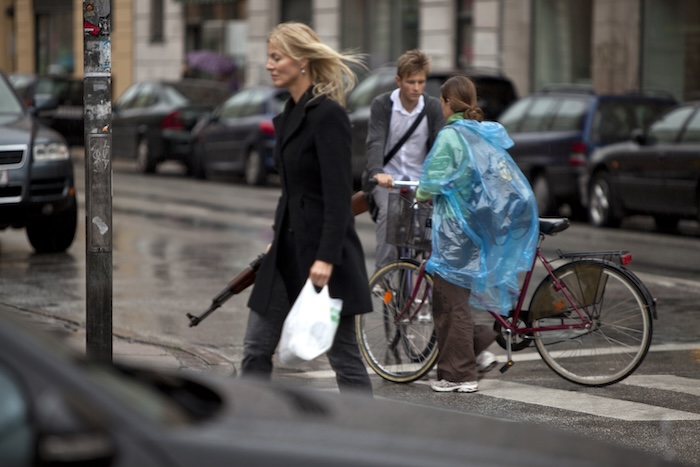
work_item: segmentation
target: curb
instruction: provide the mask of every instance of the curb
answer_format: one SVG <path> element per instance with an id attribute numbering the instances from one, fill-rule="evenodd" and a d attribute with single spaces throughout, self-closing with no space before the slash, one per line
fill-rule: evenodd
<path id="1" fill-rule="evenodd" d="M 168 353 L 178 361 L 180 370 L 197 371 L 211 371 L 217 374 L 235 376 L 237 372 L 234 363 L 209 349 L 191 346 L 178 346 L 173 344 L 132 335 L 127 332 L 113 330 L 112 335 L 114 339 L 126 344 L 138 344 L 156 347 Z M 39 323 L 39 328 L 45 328 L 58 333 L 62 337 L 69 339 L 77 334 L 85 334 L 84 324 L 68 319 L 59 317 L 35 310 L 26 309 L 5 303 L 0 303 L 0 308 L 25 318 L 34 323 Z M 138 357 L 133 358 L 133 354 L 128 360 L 131 362 L 138 361 Z"/>

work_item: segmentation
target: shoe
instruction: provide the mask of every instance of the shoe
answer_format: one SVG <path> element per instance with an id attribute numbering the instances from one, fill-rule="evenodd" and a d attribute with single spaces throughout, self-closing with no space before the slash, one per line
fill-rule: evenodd
<path id="1" fill-rule="evenodd" d="M 480 376 L 494 369 L 497 365 L 499 363 L 497 357 L 492 353 L 488 351 L 482 351 L 476 358 L 477 367 L 477 371 Z"/>
<path id="2" fill-rule="evenodd" d="M 470 393 L 478 391 L 478 382 L 465 382 L 457 383 L 444 380 L 441 380 L 431 384 L 431 387 L 434 391 L 439 392 L 453 392 Z"/>

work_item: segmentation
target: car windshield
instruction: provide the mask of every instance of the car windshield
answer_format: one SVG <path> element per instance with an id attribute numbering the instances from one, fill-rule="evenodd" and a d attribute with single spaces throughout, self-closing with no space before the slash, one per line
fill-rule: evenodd
<path id="1" fill-rule="evenodd" d="M 13 90 L 7 82 L 0 77 L 0 114 L 7 115 L 18 115 L 23 114 L 24 110 L 22 104 L 17 98 Z"/>
<path id="2" fill-rule="evenodd" d="M 68 88 L 69 84 L 67 81 L 51 79 L 52 78 L 42 78 L 37 81 L 35 92 L 37 94 L 49 94 L 53 96 L 59 96 L 66 92 Z"/>
<path id="3" fill-rule="evenodd" d="M 646 128 L 652 120 L 672 104 L 661 101 L 643 101 L 627 99 L 607 99 L 601 101 L 594 116 L 592 127 L 592 140 L 597 143 L 608 144 L 629 139 L 633 130 Z"/>
<path id="4" fill-rule="evenodd" d="M 175 100 L 173 101 L 180 105 L 193 104 L 212 107 L 221 104 L 230 94 L 229 89 L 224 85 L 220 86 L 216 86 L 209 83 L 200 83 L 178 82 L 166 86 L 166 92 L 171 93 Z"/>

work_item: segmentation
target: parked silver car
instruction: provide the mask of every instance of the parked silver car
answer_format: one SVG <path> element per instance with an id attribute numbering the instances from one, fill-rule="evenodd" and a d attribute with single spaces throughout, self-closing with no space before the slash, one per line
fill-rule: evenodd
<path id="1" fill-rule="evenodd" d="M 73 166 L 66 141 L 61 135 L 40 123 L 27 109 L 4 75 L 0 72 L 0 230 L 8 228 L 25 228 L 30 243 L 37 253 L 49 253 L 62 252 L 69 248 L 74 241 L 77 225 L 78 202 L 74 180 Z"/>

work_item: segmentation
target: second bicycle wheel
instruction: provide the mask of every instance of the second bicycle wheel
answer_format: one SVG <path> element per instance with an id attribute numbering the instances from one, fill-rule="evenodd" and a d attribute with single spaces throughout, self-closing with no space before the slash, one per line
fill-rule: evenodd
<path id="1" fill-rule="evenodd" d="M 554 275 L 563 283 L 579 311 L 591 324 L 585 328 L 580 326 L 584 321 L 555 284 L 551 277 L 547 276 L 533 294 L 529 312 L 533 328 L 541 330 L 534 333 L 535 344 L 543 360 L 551 369 L 564 378 L 575 383 L 587 386 L 604 386 L 618 382 L 630 375 L 641 364 L 650 346 L 652 335 L 652 315 L 646 294 L 639 288 L 644 286 L 632 276 L 630 272 L 611 262 L 593 259 L 584 259 L 565 264 L 554 271 Z"/>
<path id="2" fill-rule="evenodd" d="M 437 359 L 437 346 L 432 315 L 432 278 L 427 274 L 420 275 L 420 265 L 410 261 L 403 261 L 384 266 L 371 277 L 369 286 L 372 292 L 373 312 L 359 315 L 356 319 L 356 329 L 358 342 L 362 353 L 368 365 L 380 376 L 389 381 L 400 383 L 412 382 L 422 377 L 432 369 Z"/>

